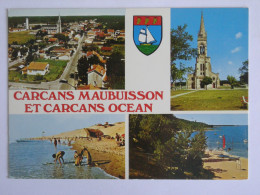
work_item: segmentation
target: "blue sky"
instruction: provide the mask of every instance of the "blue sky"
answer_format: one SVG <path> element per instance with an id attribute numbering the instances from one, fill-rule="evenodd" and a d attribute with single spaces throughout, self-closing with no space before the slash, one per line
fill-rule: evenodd
<path id="1" fill-rule="evenodd" d="M 119 122 L 125 122 L 125 115 L 113 114 L 85 114 L 81 115 L 73 114 L 75 115 L 63 114 L 54 115 L 46 114 L 41 115 L 36 114 L 32 114 L 26 115 L 9 115 L 9 140 L 15 140 L 20 138 L 37 137 L 42 136 L 42 131 L 45 131 L 46 136 L 58 134 L 62 132 L 69 131 L 91 126 L 100 123 L 104 124 L 106 122 L 112 123 Z"/>
<path id="2" fill-rule="evenodd" d="M 248 125 L 248 115 L 246 114 L 175 114 L 176 117 L 179 118 L 192 121 L 203 122 L 212 125 Z"/>
<path id="3" fill-rule="evenodd" d="M 11 16 L 56 16 L 60 14 L 62 16 L 82 16 L 101 15 L 125 15 L 125 9 L 80 9 L 55 9 L 57 8 L 49 9 L 33 9 L 26 8 L 22 9 L 10 9 L 8 10 L 8 14 L 9 18 Z"/>
<path id="4" fill-rule="evenodd" d="M 201 12 L 203 11 L 204 22 L 207 35 L 208 56 L 211 57 L 212 72 L 219 73 L 221 80 L 226 80 L 227 76 L 230 75 L 234 76 L 239 80 L 239 74 L 238 69 L 242 66 L 242 62 L 246 61 L 248 58 L 248 8 L 202 8 L 204 9 L 196 8 L 188 8 L 184 9 L 180 8 L 175 8 L 171 10 L 171 28 L 176 28 L 177 26 L 186 24 L 188 25 L 186 31 L 193 36 L 193 41 L 191 45 L 192 47 L 197 48 L 197 37 L 199 30 L 200 26 Z M 195 67 L 195 58 L 190 61 L 184 63 L 188 66 Z"/>

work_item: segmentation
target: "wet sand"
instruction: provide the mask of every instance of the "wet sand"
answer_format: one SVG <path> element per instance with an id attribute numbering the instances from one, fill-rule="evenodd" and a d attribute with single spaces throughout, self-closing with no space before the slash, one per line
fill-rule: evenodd
<path id="1" fill-rule="evenodd" d="M 206 155 L 207 153 L 209 155 L 211 159 L 215 159 L 215 161 L 219 160 L 221 161 L 215 162 L 204 162 L 204 168 L 208 170 L 211 170 L 214 174 L 215 175 L 213 179 L 218 180 L 226 180 L 233 179 L 231 180 L 238 179 L 248 179 L 248 159 L 239 157 L 240 161 L 235 160 L 229 161 L 225 159 L 221 158 L 218 157 L 219 153 L 221 153 L 222 152 L 217 153 L 216 151 L 206 151 Z M 232 158 L 232 155 L 228 155 L 231 156 Z"/>
<path id="2" fill-rule="evenodd" d="M 89 151 L 92 157 L 92 161 L 99 167 L 109 174 L 118 178 L 125 178 L 125 146 L 117 146 L 115 139 L 106 139 L 104 138 L 100 141 L 97 140 L 99 139 L 93 138 L 92 141 L 87 140 L 83 139 L 78 139 L 73 145 L 72 143 L 72 148 L 73 150 L 77 150 L 79 153 L 83 148 L 84 145 Z"/>

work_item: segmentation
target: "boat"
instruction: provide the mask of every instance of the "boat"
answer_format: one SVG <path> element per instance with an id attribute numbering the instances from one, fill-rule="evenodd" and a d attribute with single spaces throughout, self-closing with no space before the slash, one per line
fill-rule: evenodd
<path id="1" fill-rule="evenodd" d="M 148 28 L 148 27 L 147 25 L 145 30 L 144 28 L 142 29 L 141 29 L 139 34 L 138 41 L 139 41 L 141 45 L 151 45 L 156 42 L 157 42 L 151 33 Z"/>
<path id="2" fill-rule="evenodd" d="M 16 140 L 16 142 L 30 142 L 32 140 L 24 139 L 18 139 L 20 140 Z"/>
<path id="3" fill-rule="evenodd" d="M 244 143 L 248 143 L 248 140 L 246 139 L 243 140 Z"/>

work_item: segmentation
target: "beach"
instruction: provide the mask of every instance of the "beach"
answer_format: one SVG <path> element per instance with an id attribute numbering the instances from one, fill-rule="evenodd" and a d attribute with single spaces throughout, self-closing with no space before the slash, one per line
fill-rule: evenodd
<path id="1" fill-rule="evenodd" d="M 125 146 L 118 146 L 115 138 L 117 133 L 121 135 L 125 134 L 125 122 L 120 122 L 113 124 L 109 124 L 103 125 L 99 124 L 89 127 L 61 133 L 56 135 L 45 137 L 45 139 L 56 138 L 60 138 L 62 143 L 63 141 L 68 139 L 73 140 L 71 145 L 73 145 L 71 149 L 76 151 L 80 153 L 84 146 L 87 148 L 91 155 L 94 165 L 101 168 L 107 173 L 113 176 L 121 179 L 125 178 Z M 94 137 L 86 137 L 86 129 L 93 129 L 102 131 L 104 134 L 101 139 Z"/>
<path id="2" fill-rule="evenodd" d="M 209 170 L 214 173 L 214 177 L 212 179 L 216 180 L 243 179 L 248 179 L 248 159 L 246 158 L 229 155 L 226 153 L 222 151 L 214 151 L 207 150 L 205 154 L 209 157 L 205 158 L 204 159 L 204 163 L 203 167 L 208 170 Z M 226 155 L 230 157 L 232 158 L 222 158 L 218 156 L 220 155 Z M 239 160 L 235 159 L 239 158 Z"/>
<path id="3" fill-rule="evenodd" d="M 109 174 L 118 178 L 125 178 L 125 147 L 123 146 L 119 147 L 116 143 L 115 139 L 103 139 L 99 142 L 98 139 L 93 139 L 92 141 L 84 140 L 80 139 L 82 140 L 77 140 L 73 145 L 72 149 L 75 150 L 79 152 L 83 149 L 83 146 L 87 147 L 88 151 L 89 151 L 92 157 L 93 162 L 99 167 Z"/>

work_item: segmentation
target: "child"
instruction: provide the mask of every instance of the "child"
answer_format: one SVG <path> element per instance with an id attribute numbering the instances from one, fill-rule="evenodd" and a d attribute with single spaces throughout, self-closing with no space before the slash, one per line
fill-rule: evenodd
<path id="1" fill-rule="evenodd" d="M 64 151 L 59 151 L 57 154 L 53 154 L 52 157 L 56 159 L 54 161 L 56 165 L 57 159 L 59 162 L 61 166 L 62 164 L 60 159 L 62 159 L 64 165 L 64 161 L 63 157 L 65 154 L 65 152 Z"/>

